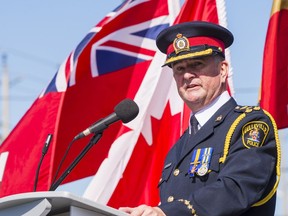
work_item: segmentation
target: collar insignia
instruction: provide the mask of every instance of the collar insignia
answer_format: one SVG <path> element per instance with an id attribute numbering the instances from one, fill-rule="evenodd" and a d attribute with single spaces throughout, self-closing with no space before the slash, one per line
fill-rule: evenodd
<path id="1" fill-rule="evenodd" d="M 217 117 L 215 121 L 218 122 L 220 122 L 222 120 L 223 116 L 221 115 Z"/>

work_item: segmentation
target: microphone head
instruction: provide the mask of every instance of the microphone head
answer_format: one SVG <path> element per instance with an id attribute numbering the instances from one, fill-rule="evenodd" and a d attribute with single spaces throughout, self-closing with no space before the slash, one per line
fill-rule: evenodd
<path id="1" fill-rule="evenodd" d="M 127 123 L 134 119 L 138 114 L 139 112 L 139 108 L 138 106 L 133 100 L 129 99 L 123 99 L 119 104 L 115 106 L 114 111 L 119 119 L 124 123 Z"/>

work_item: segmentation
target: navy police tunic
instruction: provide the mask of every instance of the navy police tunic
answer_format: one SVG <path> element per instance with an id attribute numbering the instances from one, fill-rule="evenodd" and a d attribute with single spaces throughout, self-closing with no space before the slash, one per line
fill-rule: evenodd
<path id="1" fill-rule="evenodd" d="M 159 183 L 161 203 L 159 206 L 167 216 L 183 216 L 187 215 L 210 216 L 221 216 L 254 215 L 269 216 L 274 215 L 276 196 L 273 192 L 271 196 L 267 198 L 267 195 L 273 190 L 277 177 L 276 173 L 277 155 L 277 145 L 275 138 L 277 131 L 271 116 L 258 107 L 242 107 L 238 106 L 233 98 L 232 98 L 221 107 L 204 125 L 195 135 L 190 136 L 187 130 L 169 152 L 166 158 L 161 178 Z M 205 155 L 209 149 L 213 150 L 210 156 Z M 239 118 L 240 114 L 246 117 Z M 204 162 L 201 159 L 206 158 Z"/>

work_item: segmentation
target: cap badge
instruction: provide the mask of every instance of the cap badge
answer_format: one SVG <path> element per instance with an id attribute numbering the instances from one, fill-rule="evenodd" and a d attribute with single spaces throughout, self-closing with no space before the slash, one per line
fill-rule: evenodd
<path id="1" fill-rule="evenodd" d="M 174 38 L 173 46 L 176 54 L 177 54 L 183 51 L 189 51 L 190 49 L 189 42 L 187 38 L 180 33 L 179 32 L 176 36 L 175 40 Z"/>

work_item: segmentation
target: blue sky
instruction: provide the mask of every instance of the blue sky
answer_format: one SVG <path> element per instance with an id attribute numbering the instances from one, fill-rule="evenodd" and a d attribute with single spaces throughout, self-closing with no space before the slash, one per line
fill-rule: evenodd
<path id="1" fill-rule="evenodd" d="M 121 0 L 108 0 L 102 1 L 84 0 L 80 1 L 70 0 L 56 0 L 42 1 L 30 0 L 20 1 L 10 0 L 8 1 L 0 0 L 0 55 L 7 54 L 8 68 L 11 83 L 10 90 L 10 128 L 13 128 L 43 89 L 50 81 L 61 63 L 94 25 L 110 11 L 120 4 Z M 235 38 L 234 44 L 230 47 L 232 63 L 235 97 L 239 104 L 246 105 L 257 105 L 257 100 L 261 77 L 263 50 L 272 1 L 254 0 L 243 0 L 239 1 L 227 1 L 226 4 L 228 27 L 233 33 Z M 2 74 L 2 60 L 0 63 L 0 74 Z M 283 138 L 287 141 L 287 135 Z M 1 97 L 1 107 L 3 102 Z"/>

